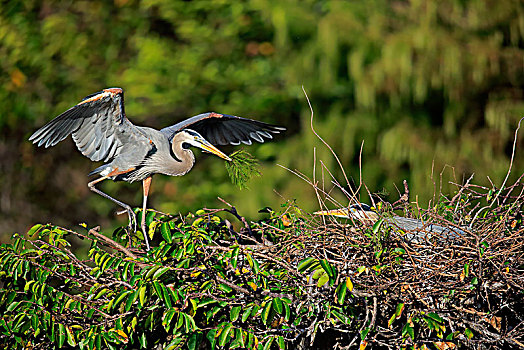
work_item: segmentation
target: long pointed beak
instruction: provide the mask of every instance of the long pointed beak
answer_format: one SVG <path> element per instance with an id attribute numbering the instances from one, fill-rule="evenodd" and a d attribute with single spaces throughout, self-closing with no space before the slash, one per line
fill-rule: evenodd
<path id="1" fill-rule="evenodd" d="M 348 208 L 338 208 L 340 209 L 326 210 L 314 212 L 314 214 L 318 215 L 333 216 L 345 218 L 350 218 Z"/>
<path id="2" fill-rule="evenodd" d="M 197 141 L 199 141 L 199 145 L 198 147 L 206 151 L 215 155 L 228 161 L 232 161 L 232 159 L 228 156 L 222 152 L 206 140 L 205 139 L 201 139 Z"/>

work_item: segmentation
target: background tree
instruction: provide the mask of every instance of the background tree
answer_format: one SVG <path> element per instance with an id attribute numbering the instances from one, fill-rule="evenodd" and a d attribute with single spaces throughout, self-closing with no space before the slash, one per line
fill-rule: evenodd
<path id="1" fill-rule="evenodd" d="M 407 1 L 327 1 L 173 2 L 169 0 L 64 2 L 45 0 L 4 2 L 0 4 L 0 180 L 0 233 L 26 230 L 35 220 L 69 224 L 83 218 L 91 225 L 109 226 L 113 204 L 88 193 L 86 175 L 94 166 L 79 154 L 70 141 L 50 151 L 37 150 L 26 140 L 31 132 L 88 94 L 113 85 L 125 88 L 127 113 L 136 123 L 159 127 L 191 115 L 211 110 L 285 125 L 290 129 L 285 140 L 260 146 L 252 152 L 263 161 L 263 176 L 250 183 L 251 192 L 238 192 L 229 182 L 222 162 L 200 161 L 191 175 L 181 179 L 159 178 L 153 188 L 152 206 L 160 210 L 172 212 L 216 203 L 217 194 L 242 208 L 246 216 L 256 216 L 257 209 L 282 202 L 273 189 L 287 198 L 296 198 L 306 210 L 317 208 L 314 192 L 299 179 L 274 164 L 311 172 L 314 147 L 320 145 L 309 129 L 309 110 L 300 86 L 305 86 L 314 105 L 317 131 L 338 151 L 347 172 L 358 180 L 359 146 L 364 139 L 363 174 L 371 191 L 385 189 L 389 192 L 406 177 L 423 204 L 434 195 L 434 184 L 430 177 L 433 168 L 436 181 L 445 164 L 453 166 L 458 181 L 474 172 L 481 183 L 488 173 L 495 183 L 500 183 L 508 167 L 513 129 L 524 111 L 524 9 L 522 3 L 508 0 L 498 1 L 421 0 Z M 140 192 L 134 185 L 107 183 L 104 189 L 138 205 Z M 317 156 L 339 176 L 332 157 L 320 146 Z M 517 157 L 513 174 L 518 175 L 523 168 L 523 157 Z M 443 193 L 453 172 L 445 172 Z"/>

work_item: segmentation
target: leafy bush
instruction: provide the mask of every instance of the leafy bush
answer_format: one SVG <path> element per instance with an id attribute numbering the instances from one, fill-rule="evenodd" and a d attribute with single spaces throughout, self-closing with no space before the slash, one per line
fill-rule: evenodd
<path id="1" fill-rule="evenodd" d="M 155 235 L 157 245 L 148 252 L 121 245 L 130 239 L 135 246 L 141 241 L 121 228 L 116 231 L 112 240 L 94 230 L 72 230 L 51 225 L 35 225 L 25 236 L 15 235 L 11 244 L 1 246 L 0 273 L 3 285 L 0 291 L 0 346 L 21 349 L 78 347 L 82 349 L 150 348 L 160 346 L 168 349 L 229 348 L 265 349 L 365 347 L 370 343 L 377 347 L 420 347 L 453 348 L 459 345 L 517 346 L 523 341 L 522 318 L 522 258 L 521 197 L 516 202 L 483 212 L 474 221 L 478 223 L 456 240 L 442 244 L 435 242 L 413 243 L 402 240 L 401 233 L 380 225 L 320 223 L 289 202 L 280 213 L 270 212 L 269 218 L 235 230 L 231 223 L 219 215 L 230 212 L 247 225 L 234 209 L 204 210 L 182 217 L 150 211 L 146 217 L 151 235 Z M 442 199 L 432 212 L 433 220 L 462 219 L 477 195 L 467 187 L 451 200 Z M 72 252 L 68 236 L 91 241 L 86 259 Z M 481 199 L 502 200 L 509 196 L 493 196 L 492 191 Z"/>

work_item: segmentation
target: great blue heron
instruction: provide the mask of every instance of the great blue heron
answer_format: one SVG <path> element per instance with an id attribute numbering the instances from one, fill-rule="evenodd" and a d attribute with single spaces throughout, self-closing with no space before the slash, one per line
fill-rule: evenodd
<path id="1" fill-rule="evenodd" d="M 429 239 L 436 235 L 440 239 L 455 239 L 466 233 L 462 230 L 455 227 L 445 227 L 427 222 L 418 219 L 402 217 L 395 215 L 393 216 L 384 216 L 384 219 L 388 226 L 399 229 L 405 233 L 401 236 L 409 241 L 418 243 L 425 239 Z M 354 219 L 369 225 L 374 223 L 382 217 L 374 211 L 370 206 L 364 203 L 358 203 L 343 208 L 319 211 L 313 213 L 319 215 L 326 215 L 350 219 Z"/>
<path id="2" fill-rule="evenodd" d="M 285 128 L 245 118 L 211 112 L 194 116 L 176 124 L 159 130 L 132 124 L 126 116 L 124 106 L 124 96 L 122 88 L 109 88 L 86 97 L 79 103 L 58 116 L 31 135 L 28 139 L 39 146 L 51 147 L 63 140 L 71 134 L 74 141 L 81 153 L 93 161 L 102 161 L 106 163 L 88 174 L 101 176 L 88 184 L 89 189 L 116 203 L 127 211 L 129 218 L 129 225 L 136 230 L 136 217 L 131 207 L 96 188 L 95 184 L 107 179 L 130 182 L 141 180 L 143 184 L 143 206 L 141 226 L 148 251 L 149 244 L 145 227 L 145 213 L 152 176 L 158 173 L 174 176 L 181 176 L 190 171 L 196 159 L 189 147 L 193 146 L 214 154 L 226 160 L 232 160 L 213 145 L 237 145 L 241 143 L 250 145 L 253 141 L 264 142 L 264 138 L 272 140 L 272 135 L 285 130 Z"/>

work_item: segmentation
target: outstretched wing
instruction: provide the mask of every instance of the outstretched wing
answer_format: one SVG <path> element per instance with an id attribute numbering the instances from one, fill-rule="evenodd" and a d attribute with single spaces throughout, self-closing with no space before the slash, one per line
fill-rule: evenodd
<path id="1" fill-rule="evenodd" d="M 285 128 L 250 119 L 234 116 L 209 112 L 189 118 L 172 126 L 160 130 L 171 140 L 176 133 L 184 129 L 191 129 L 196 131 L 200 134 L 213 145 L 237 145 L 241 143 L 251 145 L 253 140 L 263 143 L 267 139 L 273 139 L 272 134 L 276 134 L 286 130 Z"/>
<path id="2" fill-rule="evenodd" d="M 102 161 L 106 162 L 115 158 L 120 152 L 123 146 L 130 143 L 148 145 L 147 139 L 140 130 L 125 117 L 123 91 L 119 88 L 110 88 L 86 97 L 80 103 L 61 114 L 38 130 L 28 139 L 36 145 L 48 147 L 53 146 L 67 137 L 71 134 L 76 145 L 83 155 L 94 161 Z"/>

